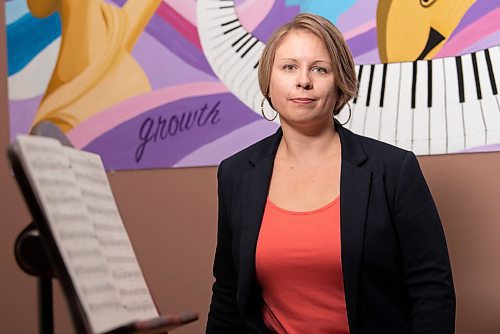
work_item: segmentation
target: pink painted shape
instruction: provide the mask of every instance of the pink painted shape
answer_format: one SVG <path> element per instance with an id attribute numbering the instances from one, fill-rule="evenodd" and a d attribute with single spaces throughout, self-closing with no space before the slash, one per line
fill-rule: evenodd
<path id="1" fill-rule="evenodd" d="M 451 39 L 445 45 L 433 58 L 438 58 L 447 57 L 460 55 L 461 52 L 480 38 L 483 38 L 500 30 L 500 8 L 498 8 L 470 24 Z"/>
<path id="2" fill-rule="evenodd" d="M 343 33 L 344 39 L 349 39 L 353 37 L 355 37 L 370 30 L 371 29 L 376 27 L 376 20 L 371 20 L 345 33 Z"/>
<path id="3" fill-rule="evenodd" d="M 151 92 L 147 94 L 136 96 L 119 103 L 108 109 L 101 112 L 79 124 L 78 126 L 66 134 L 68 138 L 76 148 L 82 148 L 96 138 L 113 128 L 143 113 L 165 104 L 175 101 L 195 96 L 201 96 L 224 93 L 228 92 L 227 88 L 219 82 L 200 82 L 174 86 L 176 87 L 168 87 Z"/>
<path id="4" fill-rule="evenodd" d="M 196 1 L 192 0 L 163 0 L 163 2 L 167 4 L 172 8 L 178 13 L 179 13 L 188 21 L 194 26 L 197 26 L 196 11 Z"/>
<path id="5" fill-rule="evenodd" d="M 264 20 L 271 10 L 274 4 L 275 0 L 261 0 L 257 1 L 246 1 L 240 5 L 235 8 L 238 14 L 238 17 L 242 25 L 247 30 L 251 32 Z"/>
<path id="6" fill-rule="evenodd" d="M 181 35 L 201 50 L 202 49 L 198 34 L 197 28 L 187 20 L 175 10 L 166 3 L 162 2 L 155 13 L 170 24 L 178 31 L 182 34 Z"/>

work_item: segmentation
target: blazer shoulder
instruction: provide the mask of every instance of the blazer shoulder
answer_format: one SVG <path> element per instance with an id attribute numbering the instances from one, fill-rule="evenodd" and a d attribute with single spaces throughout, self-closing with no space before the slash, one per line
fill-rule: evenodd
<path id="1" fill-rule="evenodd" d="M 394 159 L 398 161 L 405 157 L 408 154 L 413 152 L 398 147 L 378 140 L 362 136 L 359 136 L 361 142 L 365 149 L 367 153 L 371 158 L 375 155 L 385 160 L 392 160 Z"/>
<path id="2" fill-rule="evenodd" d="M 406 157 L 415 158 L 415 156 L 413 152 L 406 150 L 384 142 L 378 140 L 353 133 L 349 131 L 348 135 L 354 137 L 359 142 L 368 158 L 367 160 L 367 164 L 373 166 L 384 166 L 384 169 L 391 166 L 398 168 Z"/>

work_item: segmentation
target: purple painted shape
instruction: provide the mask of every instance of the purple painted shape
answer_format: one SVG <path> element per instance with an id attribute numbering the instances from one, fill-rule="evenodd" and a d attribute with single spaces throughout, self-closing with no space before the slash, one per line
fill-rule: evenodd
<path id="1" fill-rule="evenodd" d="M 360 55 L 354 58 L 354 60 L 355 64 L 359 65 L 363 64 L 376 64 L 381 63 L 378 48 L 365 53 Z"/>
<path id="2" fill-rule="evenodd" d="M 211 76 L 216 77 L 211 68 L 202 51 L 185 38 L 174 28 L 167 22 L 157 15 L 153 15 L 150 21 L 146 27 L 146 31 L 163 45 L 169 49 L 181 59 L 192 66 Z M 121 7 L 127 0 L 108 0 L 108 2 L 112 2 Z"/>
<path id="3" fill-rule="evenodd" d="M 107 2 L 112 2 L 116 4 L 121 7 L 127 0 L 107 0 Z"/>
<path id="4" fill-rule="evenodd" d="M 300 6 L 294 6 L 290 7 L 286 6 L 284 0 L 275 0 L 274 4 L 269 13 L 260 24 L 256 27 L 252 33 L 254 35 L 261 41 L 265 43 L 275 31 L 282 25 L 287 22 L 291 21 L 294 17 L 300 13 Z"/>
<path id="5" fill-rule="evenodd" d="M 499 45 L 500 39 L 500 31 L 497 31 L 497 32 L 479 40 L 474 43 L 467 48 L 461 51 L 460 54 L 466 54 L 471 53 L 489 48 L 493 46 Z"/>
<path id="6" fill-rule="evenodd" d="M 495 9 L 500 7 L 500 2 L 497 0 L 479 0 L 473 4 L 466 13 L 455 29 L 451 35 L 449 41 L 455 35 L 465 28 L 471 23 L 482 17 Z"/>
<path id="7" fill-rule="evenodd" d="M 201 50 L 186 39 L 175 29 L 169 24 L 161 18 L 156 15 L 154 15 L 147 26 L 145 30 L 167 48 L 169 49 L 180 58 L 192 66 L 210 75 L 215 76 L 206 58 Z"/>
<path id="8" fill-rule="evenodd" d="M 356 28 L 372 20 L 376 19 L 376 14 L 378 3 L 378 1 L 374 0 L 357 0 L 355 4 L 348 10 L 340 15 L 338 19 L 336 24 L 340 31 L 347 32 Z"/>
<path id="9" fill-rule="evenodd" d="M 84 148 L 86 150 L 98 153 L 102 156 L 104 164 L 108 170 L 121 170 L 159 168 L 166 168 L 172 166 L 181 159 L 198 148 L 243 126 L 258 120 L 260 116 L 246 107 L 230 93 L 194 97 L 180 100 L 155 108 L 136 117 L 120 125 L 97 138 Z M 194 125 L 188 130 L 174 132 L 175 124 L 182 118 L 182 114 L 203 115 L 201 125 L 211 111 L 218 112 L 215 124 L 208 122 L 203 126 Z M 162 122 L 166 122 L 162 137 L 157 133 L 155 141 L 151 135 L 144 136 L 145 124 L 154 124 L 154 131 Z M 136 162 L 136 154 L 143 143 L 141 139 L 146 137 L 152 139 L 146 144 L 139 162 Z M 201 108 L 206 106 L 206 110 L 202 113 Z M 141 138 L 141 127 L 143 132 Z"/>
<path id="10" fill-rule="evenodd" d="M 498 144 L 493 144 L 475 147 L 462 151 L 456 153 L 471 153 L 490 152 L 496 152 L 500 151 L 500 143 L 496 143 Z"/>
<path id="11" fill-rule="evenodd" d="M 15 138 L 16 134 L 25 134 L 29 133 L 33 120 L 41 100 L 42 96 L 41 95 L 33 98 L 21 100 L 9 100 L 9 105 L 10 129 L 9 127 L 11 141 Z"/>
<path id="12" fill-rule="evenodd" d="M 260 140 L 274 133 L 279 126 L 278 124 L 261 119 L 254 122 L 244 127 L 238 129 L 219 139 L 205 145 L 187 156 L 178 162 L 175 166 L 176 167 L 210 166 L 219 165 L 221 161 L 230 156 Z"/>
<path id="13" fill-rule="evenodd" d="M 377 47 L 377 33 L 375 27 L 366 32 L 357 36 L 346 41 L 349 46 L 353 57 L 364 54 L 378 48 Z"/>
<path id="14" fill-rule="evenodd" d="M 146 74 L 149 80 L 153 90 L 169 86 L 193 82 L 207 82 L 219 80 L 189 65 L 147 33 L 142 33 L 138 40 L 136 46 L 132 52 L 134 58 L 139 63 Z"/>

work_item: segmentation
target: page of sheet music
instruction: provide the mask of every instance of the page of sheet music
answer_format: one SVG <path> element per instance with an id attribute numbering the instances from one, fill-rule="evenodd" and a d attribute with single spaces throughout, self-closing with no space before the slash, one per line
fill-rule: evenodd
<path id="1" fill-rule="evenodd" d="M 129 319 L 140 320 L 150 319 L 159 315 L 152 299 L 119 212 L 100 157 L 96 154 L 65 147 L 65 151 L 70 159 L 71 165 L 83 195 L 84 200 L 90 215 L 100 246 L 119 292 L 122 305 L 129 315 Z"/>
<path id="2" fill-rule="evenodd" d="M 115 283 L 92 222 L 92 218 L 86 206 L 82 200 L 82 193 L 72 170 L 70 161 L 62 146 L 57 140 L 42 137 L 18 136 L 16 140 L 17 146 L 22 153 L 22 163 L 28 171 L 27 176 L 35 190 L 35 194 L 43 206 L 45 215 L 53 235 L 94 333 L 100 333 L 116 327 L 130 321 L 128 314 L 124 312 L 121 304 L 119 291 Z"/>

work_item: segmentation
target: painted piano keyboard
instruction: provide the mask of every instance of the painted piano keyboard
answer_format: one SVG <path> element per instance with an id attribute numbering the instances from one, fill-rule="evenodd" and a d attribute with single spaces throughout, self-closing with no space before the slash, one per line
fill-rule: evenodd
<path id="1" fill-rule="evenodd" d="M 471 149 L 500 143 L 500 103 L 498 93 L 500 82 L 500 45 L 461 56 L 399 63 L 356 65 L 359 87 L 358 97 L 349 102 L 353 111 L 350 120 L 345 126 L 356 133 L 392 144 L 411 151 L 418 155 L 430 155 L 460 152 Z M 197 0 L 198 30 L 204 52 L 215 73 L 234 95 L 250 108 L 260 114 L 260 104 L 263 97 L 259 90 L 257 74 L 258 62 L 265 45 L 241 25 L 236 12 L 233 0 Z M 347 120 L 349 112 L 346 106 L 338 116 L 340 122 Z"/>

